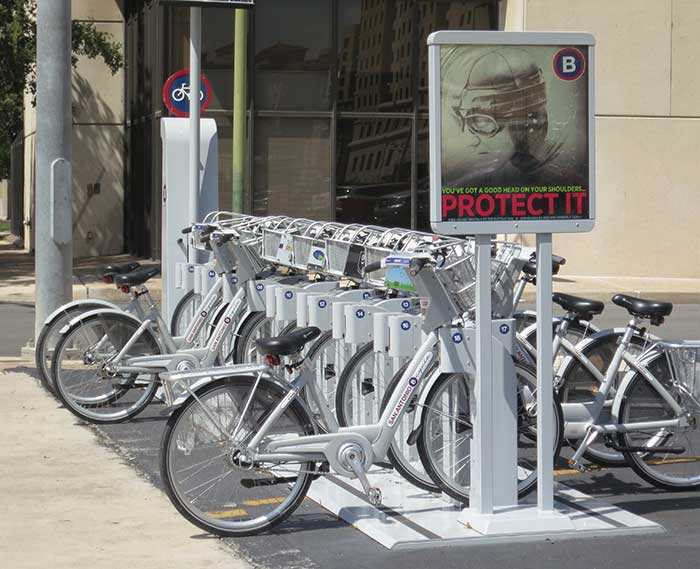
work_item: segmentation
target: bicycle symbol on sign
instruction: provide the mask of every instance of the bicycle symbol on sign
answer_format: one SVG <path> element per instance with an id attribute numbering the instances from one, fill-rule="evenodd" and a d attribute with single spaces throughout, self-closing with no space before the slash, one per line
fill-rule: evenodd
<path id="1" fill-rule="evenodd" d="M 172 99 L 176 102 L 181 102 L 185 100 L 185 99 L 190 100 L 190 86 L 184 82 L 180 87 L 172 91 Z M 204 90 L 200 90 L 200 101 L 204 101 L 205 95 Z"/>

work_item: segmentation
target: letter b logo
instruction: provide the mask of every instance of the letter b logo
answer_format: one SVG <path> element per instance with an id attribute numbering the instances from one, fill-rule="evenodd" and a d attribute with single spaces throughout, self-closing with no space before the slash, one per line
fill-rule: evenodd
<path id="1" fill-rule="evenodd" d="M 559 50 L 554 57 L 553 62 L 553 71 L 559 79 L 566 81 L 575 81 L 583 75 L 586 67 L 586 60 L 583 52 L 576 48 L 571 47 Z"/>

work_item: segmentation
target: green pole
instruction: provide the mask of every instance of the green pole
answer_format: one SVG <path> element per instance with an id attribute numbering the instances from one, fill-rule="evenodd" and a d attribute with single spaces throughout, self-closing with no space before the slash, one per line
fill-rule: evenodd
<path id="1" fill-rule="evenodd" d="M 233 123 L 232 146 L 232 212 L 244 212 L 244 192 L 246 157 L 246 99 L 247 87 L 247 40 L 248 18 L 247 10 L 237 8 L 235 15 L 234 68 L 233 95 Z"/>

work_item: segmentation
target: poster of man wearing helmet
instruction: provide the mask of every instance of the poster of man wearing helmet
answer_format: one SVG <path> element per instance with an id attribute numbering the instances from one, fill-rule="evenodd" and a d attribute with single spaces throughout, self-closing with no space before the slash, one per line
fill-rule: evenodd
<path id="1" fill-rule="evenodd" d="M 508 34 L 501 32 L 470 32 L 483 38 L 480 43 L 443 43 L 431 61 L 431 122 L 437 121 L 439 128 L 431 130 L 431 144 L 439 145 L 433 170 L 438 168 L 439 188 L 433 187 L 433 199 L 439 203 L 431 211 L 433 224 L 471 221 L 510 222 L 546 221 L 578 221 L 573 231 L 589 230 L 593 225 L 579 223 L 593 218 L 592 187 L 594 181 L 592 144 L 593 130 L 591 84 L 592 46 L 572 43 L 543 43 L 541 34 Z M 539 36 L 537 44 L 517 43 L 519 37 L 526 40 L 525 36 Z M 483 34 L 490 34 L 491 43 L 484 43 Z M 441 34 L 470 34 L 466 32 L 437 32 Z M 511 232 L 504 226 L 493 231 Z M 492 41 L 508 37 L 509 42 Z"/>

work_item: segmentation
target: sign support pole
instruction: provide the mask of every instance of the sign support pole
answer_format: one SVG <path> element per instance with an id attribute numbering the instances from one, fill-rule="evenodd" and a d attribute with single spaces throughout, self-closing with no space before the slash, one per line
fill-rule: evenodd
<path id="1" fill-rule="evenodd" d="M 536 297 L 537 327 L 537 432 L 541 434 L 537 440 L 538 487 L 538 512 L 553 512 L 553 464 L 552 441 L 548 435 L 554 433 L 553 400 L 553 366 L 552 295 L 552 233 L 537 233 L 536 241 L 537 277 Z"/>
<path id="2" fill-rule="evenodd" d="M 471 469 L 472 507 L 478 514 L 492 515 L 494 511 L 493 465 L 490 459 L 493 452 L 493 441 L 494 433 L 489 427 L 489 419 L 492 413 L 493 403 L 493 390 L 489 384 L 492 376 L 492 342 L 491 327 L 492 311 L 490 274 L 491 270 L 491 240 L 488 234 L 475 235 L 477 260 L 476 291 L 476 377 L 474 394 L 475 398 L 473 423 L 474 429 Z"/>
<path id="3" fill-rule="evenodd" d="M 200 185 L 200 125 L 201 57 L 201 8 L 193 6 L 190 10 L 190 78 L 189 83 L 190 87 L 189 108 L 190 139 L 189 152 L 189 183 L 190 193 L 188 206 L 189 210 L 188 220 L 192 224 L 197 222 Z M 197 263 L 197 251 L 191 245 L 188 249 L 188 262 Z"/>

